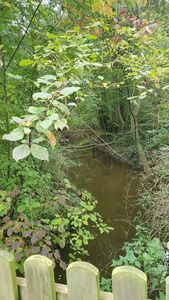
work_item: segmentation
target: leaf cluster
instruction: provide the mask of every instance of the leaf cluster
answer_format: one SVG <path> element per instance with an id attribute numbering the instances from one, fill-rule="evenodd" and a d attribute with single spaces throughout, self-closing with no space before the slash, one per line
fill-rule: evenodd
<path id="1" fill-rule="evenodd" d="M 152 238 L 148 233 L 148 229 L 142 226 L 138 225 L 136 227 L 136 232 L 135 237 L 132 242 L 128 242 L 123 245 L 124 256 L 120 255 L 118 259 L 113 260 L 112 265 L 114 267 L 124 265 L 129 265 L 134 266 L 140 269 L 145 272 L 148 277 L 148 282 L 149 286 L 148 289 L 151 297 L 152 293 L 157 296 L 160 288 L 161 294 L 165 292 L 165 280 L 168 274 L 168 266 L 165 260 L 165 247 L 158 238 Z"/>

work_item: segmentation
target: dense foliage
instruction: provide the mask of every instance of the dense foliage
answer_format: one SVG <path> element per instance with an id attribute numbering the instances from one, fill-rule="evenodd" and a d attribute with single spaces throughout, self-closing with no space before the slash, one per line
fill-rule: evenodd
<path id="1" fill-rule="evenodd" d="M 142 226 L 136 225 L 136 234 L 134 240 L 130 242 L 126 242 L 123 247 L 124 256 L 120 255 L 118 259 L 114 259 L 112 262 L 112 266 L 115 267 L 125 265 L 130 265 L 143 270 L 146 274 L 148 278 L 148 284 L 149 284 L 148 288 L 151 298 L 159 299 L 158 296 L 159 296 L 161 300 L 166 298 L 164 293 L 165 289 L 165 283 L 168 272 L 168 264 L 165 256 L 165 252 L 166 248 L 164 246 L 160 241 L 159 238 L 151 237 L 148 229 Z M 107 278 L 102 278 L 101 283 L 103 290 L 107 291 L 111 291 L 111 279 Z"/>
<path id="2" fill-rule="evenodd" d="M 60 146 L 60 134 L 54 133 L 68 127 L 67 120 L 72 110 L 83 96 L 83 90 L 85 82 L 85 72 L 79 72 L 78 66 L 83 58 L 83 52 L 86 48 L 89 57 L 92 52 L 90 48 L 88 52 L 88 39 L 76 34 L 76 30 L 68 30 L 64 35 L 59 27 L 56 34 L 50 17 L 54 16 L 56 10 L 60 15 L 58 20 L 65 16 L 59 4 L 53 3 L 44 4 L 31 1 L 15 1 L 15 3 L 6 1 L 1 4 L 1 12 L 3 20 L 1 42 L 1 87 L 2 91 L 1 106 L 1 130 L 3 134 L 2 138 L 8 142 L 1 144 L 1 167 L 0 216 L 1 230 L 0 241 L 1 247 L 10 250 L 15 256 L 18 268 L 22 271 L 25 258 L 31 254 L 41 253 L 57 261 L 61 268 L 65 269 L 66 265 L 62 258 L 62 249 L 66 248 L 71 260 L 88 253 L 85 246 L 99 233 L 108 233 L 111 228 L 104 223 L 100 215 L 96 211 L 96 201 L 88 192 L 76 190 L 65 177 L 65 171 L 69 165 L 69 158 L 65 159 Z M 11 31 L 13 32 L 12 43 L 6 38 Z M 12 151 L 10 141 L 14 144 Z M 44 11 L 47 7 L 49 15 Z M 40 16 L 41 24 L 37 21 Z"/>
<path id="3" fill-rule="evenodd" d="M 30 170 L 25 166 L 26 172 L 21 176 L 25 175 L 26 179 L 21 190 L 14 191 L 22 196 L 17 198 L 17 203 L 13 204 L 14 197 L 11 192 L 1 191 L 0 197 L 1 204 L 0 208 L 1 224 L 1 239 L 0 243 L 1 247 L 6 249 L 14 254 L 17 262 L 17 266 L 22 272 L 24 259 L 32 254 L 40 253 L 56 260 L 64 270 L 67 264 L 62 260 L 62 251 L 66 246 L 69 250 L 69 257 L 71 260 L 80 257 L 80 255 L 88 254 L 87 250 L 85 250 L 85 246 L 92 240 L 97 232 L 103 233 L 106 232 L 108 233 L 110 229 L 107 225 L 103 223 L 102 219 L 99 213 L 95 212 L 96 202 L 89 193 L 76 190 L 66 178 L 62 184 L 53 183 L 50 174 L 46 174 L 41 179 L 37 172 Z M 39 190 L 36 186 L 38 180 Z M 19 178 L 20 173 L 16 174 Z"/>

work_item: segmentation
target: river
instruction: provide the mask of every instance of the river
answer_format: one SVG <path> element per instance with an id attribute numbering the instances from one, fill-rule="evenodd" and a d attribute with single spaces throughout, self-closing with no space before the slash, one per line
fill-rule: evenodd
<path id="1" fill-rule="evenodd" d="M 137 209 L 136 205 L 136 201 L 138 193 L 138 187 L 139 179 L 137 174 L 129 167 L 105 155 L 101 154 L 94 156 L 90 152 L 85 154 L 81 154 L 76 160 L 79 164 L 71 170 L 71 181 L 79 188 L 85 189 L 91 193 L 98 201 L 97 210 L 101 215 L 106 223 L 107 223 L 115 229 L 108 234 L 99 235 L 94 241 L 92 241 L 88 247 L 89 252 L 89 256 L 84 258 L 87 261 L 97 266 L 103 275 L 109 275 L 111 270 L 111 262 L 114 257 L 121 252 L 121 248 L 124 242 L 130 240 L 134 233 L 132 222 Z"/>

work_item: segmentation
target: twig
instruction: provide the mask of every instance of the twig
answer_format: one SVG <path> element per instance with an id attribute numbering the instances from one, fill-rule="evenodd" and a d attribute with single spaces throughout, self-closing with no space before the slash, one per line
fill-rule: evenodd
<path id="1" fill-rule="evenodd" d="M 29 29 L 36 14 L 43 0 L 40 0 L 40 1 L 35 10 L 32 16 L 26 29 L 16 48 L 13 53 L 6 66 L 5 71 L 7 70 L 9 66 L 16 54 L 26 35 Z"/>

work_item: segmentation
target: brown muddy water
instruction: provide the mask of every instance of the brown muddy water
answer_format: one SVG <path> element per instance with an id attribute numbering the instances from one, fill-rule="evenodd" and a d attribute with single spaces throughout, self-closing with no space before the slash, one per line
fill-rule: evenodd
<path id="1" fill-rule="evenodd" d="M 112 259 L 116 257 L 121 252 L 121 248 L 124 242 L 129 240 L 133 237 L 134 231 L 133 224 L 132 226 L 133 219 L 137 210 L 136 201 L 138 195 L 139 175 L 129 167 L 107 156 L 102 154 L 94 156 L 90 153 L 81 153 L 80 156 L 75 160 L 80 164 L 77 166 L 72 168 L 71 173 L 71 181 L 79 188 L 85 189 L 91 193 L 98 201 L 97 210 L 101 215 L 106 223 L 115 229 L 109 233 L 97 236 L 95 240 L 90 242 L 90 245 L 88 246 L 89 256 L 82 258 L 98 267 L 103 276 L 110 275 Z"/>

